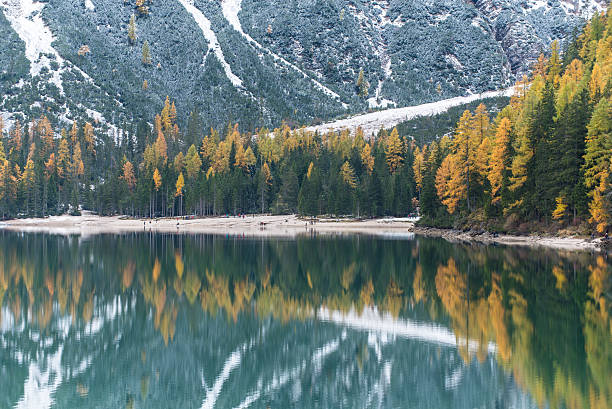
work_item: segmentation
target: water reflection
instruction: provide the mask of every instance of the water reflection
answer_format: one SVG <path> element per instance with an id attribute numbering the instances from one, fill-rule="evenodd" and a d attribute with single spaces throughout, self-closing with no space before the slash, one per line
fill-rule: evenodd
<path id="1" fill-rule="evenodd" d="M 36 408 L 57 407 L 194 407 L 401 407 L 537 407 L 605 408 L 612 399 L 612 323 L 610 313 L 612 270 L 605 257 L 581 253 L 457 245 L 434 239 L 391 240 L 357 237 L 269 240 L 198 236 L 130 234 L 117 236 L 70 237 L 0 232 L 0 407 Z"/>

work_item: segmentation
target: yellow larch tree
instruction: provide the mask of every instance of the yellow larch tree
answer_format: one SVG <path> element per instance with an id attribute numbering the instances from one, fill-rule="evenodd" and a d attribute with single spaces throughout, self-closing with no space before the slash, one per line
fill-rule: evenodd
<path id="1" fill-rule="evenodd" d="M 354 170 L 348 161 L 345 161 L 341 168 L 340 172 L 342 177 L 342 179 L 351 189 L 355 189 L 357 186 L 357 179 L 355 175 L 355 171 Z"/>
<path id="2" fill-rule="evenodd" d="M 374 162 L 375 162 L 374 158 L 372 154 L 372 148 L 370 144 L 369 143 L 365 143 L 362 150 L 361 151 L 361 159 L 362 163 L 368 174 L 372 174 L 372 172 L 374 168 Z"/>
<path id="3" fill-rule="evenodd" d="M 160 173 L 158 169 L 156 167 L 153 174 L 153 177 L 154 187 L 156 191 L 160 191 L 159 190 L 162 184 L 162 178 Z"/>
<path id="4" fill-rule="evenodd" d="M 436 174 L 436 187 L 438 196 L 442 203 L 447 209 L 450 214 L 454 214 L 458 208 L 461 201 L 467 197 L 467 185 L 465 181 L 465 174 L 462 170 L 456 155 L 447 155 L 444 159 Z"/>
<path id="5" fill-rule="evenodd" d="M 88 122 L 86 122 L 83 129 L 84 133 L 84 139 L 86 144 L 86 148 L 87 152 L 94 156 L 96 155 L 95 146 L 94 133 L 93 126 Z"/>
<path id="6" fill-rule="evenodd" d="M 126 184 L 131 194 L 136 185 L 136 178 L 134 172 L 134 167 L 130 161 L 125 160 L 123 166 L 123 170 L 121 178 Z"/>
<path id="7" fill-rule="evenodd" d="M 492 204 L 496 204 L 500 202 L 501 198 L 501 192 L 504 182 L 504 174 L 508 166 L 509 156 L 508 150 L 510 141 L 511 124 L 509 118 L 503 118 L 498 125 L 495 136 L 494 146 L 491 154 L 488 177 L 491 188 L 491 196 Z"/>
<path id="8" fill-rule="evenodd" d="M 398 128 L 394 128 L 389 136 L 385 142 L 385 148 L 386 162 L 388 167 L 391 174 L 395 173 L 402 164 L 403 158 L 403 154 L 404 150 L 403 143 L 399 136 L 397 129 Z"/>

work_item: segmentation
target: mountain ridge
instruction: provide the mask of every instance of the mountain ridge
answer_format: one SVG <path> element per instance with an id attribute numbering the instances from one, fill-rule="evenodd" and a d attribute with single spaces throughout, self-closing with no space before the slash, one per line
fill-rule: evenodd
<path id="1" fill-rule="evenodd" d="M 113 132 L 123 121 L 137 119 L 150 121 L 168 95 L 175 100 L 183 122 L 190 111 L 198 110 L 204 122 L 217 127 L 233 120 L 248 129 L 277 126 L 283 121 L 299 125 L 367 111 L 372 108 L 403 107 L 508 87 L 547 47 L 551 39 L 564 40 L 594 12 L 604 8 L 605 0 L 574 1 L 484 0 L 457 3 L 452 1 L 336 0 L 329 2 L 314 0 L 295 0 L 280 4 L 267 0 L 225 0 L 218 2 L 200 0 L 146 1 L 148 14 L 139 13 L 133 1 L 111 0 L 89 0 L 73 3 L 62 0 L 0 0 L 0 27 L 8 36 L 0 45 L 12 69 L 4 71 L 0 84 L 4 94 L 0 109 L 5 120 L 51 114 L 58 121 L 90 119 Z M 359 71 L 364 70 L 369 95 L 358 95 L 355 84 Z M 129 16 L 135 15 L 137 39 L 132 46 L 126 37 Z M 141 49 L 145 40 L 151 45 L 152 65 L 141 64 Z"/>

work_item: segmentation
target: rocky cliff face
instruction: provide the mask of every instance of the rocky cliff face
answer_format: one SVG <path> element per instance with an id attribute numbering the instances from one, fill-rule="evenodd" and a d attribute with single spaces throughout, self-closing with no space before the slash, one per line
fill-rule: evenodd
<path id="1" fill-rule="evenodd" d="M 473 0 L 472 2 L 489 24 L 497 41 L 501 44 L 508 59 L 512 71 L 516 76 L 527 72 L 530 66 L 536 61 L 539 54 L 547 49 L 552 41 L 559 40 L 563 43 L 570 39 L 572 34 L 584 19 L 588 19 L 594 13 L 606 8 L 606 0 L 517 0 Z"/>
<path id="2" fill-rule="evenodd" d="M 605 8 L 605 0 L 578 1 L 542 0 L 289 0 L 282 2 L 267 0 L 147 0 L 148 14 L 139 13 L 134 0 L 45 0 L 0 0 L 0 56 L 4 64 L 0 69 L 1 110 L 6 118 L 46 114 L 56 120 L 87 117 L 116 126 L 136 117 L 151 121 L 153 113 L 159 111 L 167 94 L 175 100 L 182 121 L 192 109 L 200 112 L 205 124 L 218 127 L 237 120 L 247 129 L 278 124 L 283 120 L 301 124 L 377 107 L 404 106 L 510 86 L 554 39 L 567 40 L 592 12 Z M 368 84 L 368 96 L 358 95 L 356 81 L 361 69 Z M 136 16 L 136 41 L 128 40 L 127 27 L 132 13 Z M 142 48 L 146 40 L 151 49 L 151 64 L 142 64 Z"/>

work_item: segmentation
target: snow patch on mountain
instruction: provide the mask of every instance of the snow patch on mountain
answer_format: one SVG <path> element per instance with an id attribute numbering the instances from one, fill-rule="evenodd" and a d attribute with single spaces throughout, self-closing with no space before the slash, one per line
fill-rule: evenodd
<path id="1" fill-rule="evenodd" d="M 491 91 L 480 94 L 474 94 L 466 96 L 453 98 L 431 103 L 408 107 L 388 109 L 387 110 L 359 115 L 343 119 L 320 125 L 304 128 L 308 131 L 323 133 L 334 131 L 340 131 L 346 129 L 353 133 L 357 127 L 361 127 L 367 136 L 377 132 L 382 128 L 387 129 L 391 128 L 402 122 L 410 120 L 417 117 L 426 116 L 433 116 L 444 112 L 453 107 L 465 104 L 482 99 L 504 96 L 512 96 L 514 93 L 514 87 L 509 89 L 498 91 Z"/>
<path id="2" fill-rule="evenodd" d="M 52 45 L 54 40 L 54 36 L 41 17 L 41 12 L 46 3 L 42 3 L 32 0 L 0 0 L 0 4 L 4 10 L 4 14 L 14 30 L 25 43 L 25 56 L 30 62 L 30 74 L 33 76 L 40 74 L 41 70 L 46 67 L 52 73 L 52 77 L 51 81 L 59 88 L 63 95 L 63 88 L 61 76 L 62 68 L 64 61 Z M 56 69 L 52 69 L 51 64 L 52 60 L 49 56 L 50 54 L 60 67 Z"/>
<path id="3" fill-rule="evenodd" d="M 85 2 L 84 4 L 87 10 L 94 11 L 95 9 L 95 7 L 92 1 L 93 0 L 85 0 Z"/>
<path id="4" fill-rule="evenodd" d="M 325 94 L 333 98 L 340 100 L 340 96 L 336 93 L 316 80 L 310 77 L 303 71 L 299 68 L 285 59 L 263 46 L 244 31 L 238 16 L 241 9 L 242 0 L 222 0 L 222 11 L 225 18 L 236 31 L 252 45 L 258 49 L 272 56 L 275 61 L 279 61 L 285 65 L 298 72 L 305 78 L 310 79 L 317 89 L 321 91 Z M 344 102 L 343 104 L 344 109 L 348 107 Z M 183 0 L 178 0 L 182 2 Z"/>
<path id="5" fill-rule="evenodd" d="M 567 14 L 579 15 L 586 19 L 591 18 L 595 12 L 601 12 L 605 10 L 607 6 L 607 0 L 560 0 L 560 5 Z M 528 3 L 547 3 L 541 0 L 532 0 Z"/>
<path id="6" fill-rule="evenodd" d="M 242 80 L 236 75 L 232 71 L 230 66 L 225 59 L 224 55 L 219 42 L 214 32 L 211 27 L 211 23 L 200 10 L 195 7 L 190 0 L 178 0 L 179 2 L 192 16 L 201 30 L 208 43 L 208 49 L 204 58 L 205 61 L 207 54 L 212 51 L 222 66 L 227 77 L 236 88 L 243 90 L 245 89 Z"/>
<path id="7" fill-rule="evenodd" d="M 379 99 L 376 97 L 372 97 L 367 100 L 368 102 L 369 108 L 373 109 L 380 108 L 385 109 L 390 107 L 391 106 L 396 106 L 396 104 L 394 101 L 387 99 Z"/>

